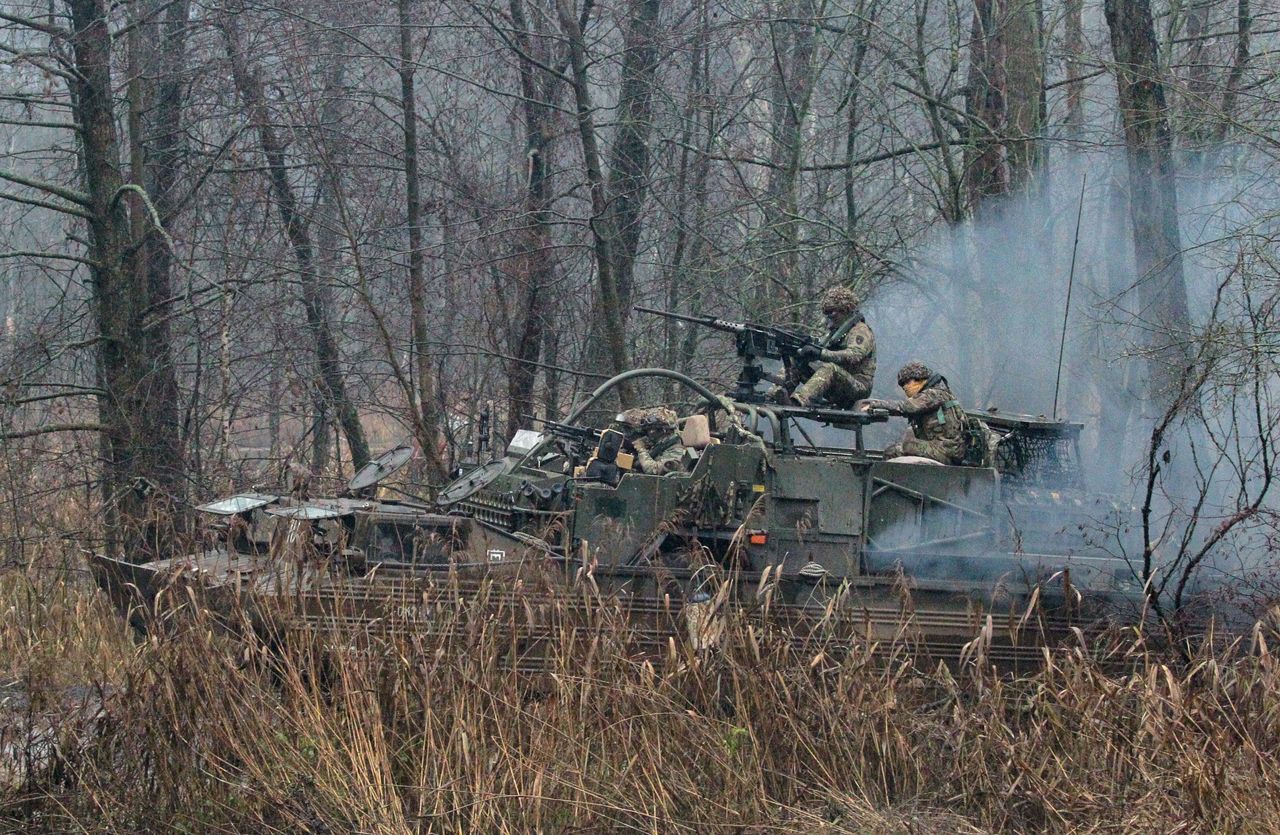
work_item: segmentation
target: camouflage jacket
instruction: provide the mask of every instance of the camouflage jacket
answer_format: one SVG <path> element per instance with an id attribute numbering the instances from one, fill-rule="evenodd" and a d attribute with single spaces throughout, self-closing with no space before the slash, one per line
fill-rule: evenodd
<path id="1" fill-rule="evenodd" d="M 927 386 L 914 397 L 896 401 L 870 401 L 871 404 L 886 409 L 890 414 L 907 417 L 916 438 L 923 441 L 939 442 L 948 447 L 954 444 L 954 450 L 947 450 L 958 455 L 963 454 L 967 416 L 943 380 Z"/>
<path id="2" fill-rule="evenodd" d="M 857 321 L 851 324 L 848 320 L 835 330 L 828 334 L 822 342 L 821 361 L 833 363 L 853 376 L 855 380 L 869 390 L 872 384 L 876 367 L 875 340 L 872 330 L 859 315 Z"/>
<path id="3" fill-rule="evenodd" d="M 632 444 L 636 454 L 636 463 L 638 471 L 645 474 L 660 475 L 683 472 L 682 461 L 685 449 L 676 433 L 651 435 L 635 439 Z"/>

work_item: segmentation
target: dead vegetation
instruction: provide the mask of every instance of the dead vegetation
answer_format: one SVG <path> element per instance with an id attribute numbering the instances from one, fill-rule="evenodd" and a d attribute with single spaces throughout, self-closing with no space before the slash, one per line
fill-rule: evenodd
<path id="1" fill-rule="evenodd" d="M 0 662 L 4 669 L 0 827 L 12 831 L 371 832 L 987 832 L 1271 831 L 1280 814 L 1274 753 L 1280 733 L 1280 685 L 1270 631 L 1199 653 L 1188 666 L 1147 651 L 1135 637 L 1057 653 L 1040 671 L 1017 678 L 999 677 L 973 663 L 958 671 L 914 662 L 907 645 L 838 654 L 821 642 L 800 645 L 731 621 L 719 652 L 700 656 L 673 643 L 664 659 L 644 659 L 629 624 L 604 614 L 587 633 L 563 629 L 547 643 L 546 675 L 513 673 L 500 611 L 481 618 L 471 600 L 435 615 L 466 627 L 422 634 L 368 652 L 362 634 L 333 634 L 272 649 L 253 636 L 230 636 L 190 607 L 144 638 L 135 636 L 74 571 L 27 569 L 2 575 Z"/>

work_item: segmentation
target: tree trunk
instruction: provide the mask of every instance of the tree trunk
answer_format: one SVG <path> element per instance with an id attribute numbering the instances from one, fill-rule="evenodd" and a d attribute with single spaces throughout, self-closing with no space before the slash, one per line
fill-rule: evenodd
<path id="1" fill-rule="evenodd" d="M 621 310 L 621 302 L 613 269 L 613 250 L 618 238 L 612 226 L 601 165 L 594 120 L 594 112 L 587 73 L 585 41 L 574 10 L 572 0 L 557 0 L 558 17 L 568 45 L 578 125 L 588 183 L 590 188 L 592 216 L 590 222 L 594 246 L 599 296 L 607 354 L 612 374 L 619 374 L 628 368 L 624 320 Z M 616 388 L 623 409 L 631 406 L 634 399 L 631 386 L 624 383 Z"/>
<path id="2" fill-rule="evenodd" d="M 508 365 L 508 406 L 507 437 L 512 436 L 516 430 L 529 425 L 528 418 L 538 411 L 534 391 L 539 361 L 546 338 L 546 294 L 554 275 L 551 253 L 551 195 L 548 157 L 554 132 L 552 112 L 549 99 L 552 93 L 540 70 L 523 57 L 519 57 L 519 72 L 527 170 L 522 219 L 512 273 L 519 287 L 519 302 L 510 350 L 513 359 Z M 536 45 L 524 12 L 523 0 L 510 0 L 509 7 L 515 27 L 514 37 L 524 57 L 544 53 Z"/>
<path id="3" fill-rule="evenodd" d="M 614 267 L 621 310 L 625 319 L 632 300 L 634 266 L 642 230 L 641 215 L 649 185 L 650 157 L 648 143 L 652 122 L 652 93 L 657 64 L 657 24 L 662 0 L 628 0 L 616 132 L 610 155 L 608 193 L 612 216 L 612 227 L 618 237 L 618 245 L 613 248 Z"/>
<path id="4" fill-rule="evenodd" d="M 845 244 L 848 252 L 847 261 L 846 283 L 853 287 L 863 276 L 862 261 L 857 243 L 859 220 L 859 214 L 856 193 L 856 175 L 854 160 L 860 128 L 864 64 L 875 25 L 879 4 L 860 2 L 857 11 L 861 21 L 853 47 L 854 52 L 844 104 L 846 111 L 844 154 L 843 191 L 845 215 Z"/>
<path id="5" fill-rule="evenodd" d="M 429 335 L 425 303 L 426 292 L 422 235 L 422 212 L 418 158 L 415 74 L 409 13 L 411 0 L 397 0 L 399 47 L 399 76 L 401 91 L 406 189 L 406 219 L 409 251 L 408 268 L 412 344 L 410 370 L 416 384 L 417 407 L 415 424 L 428 480 L 441 484 L 446 478 L 446 467 L 441 455 L 438 430 L 440 419 L 436 398 L 432 358 L 428 348 Z"/>
<path id="6" fill-rule="evenodd" d="M 716 107 L 710 94 L 711 68 L 709 43 L 710 17 L 708 10 L 704 6 L 701 15 L 699 45 L 695 52 L 689 80 L 690 118 L 689 140 L 698 142 L 698 151 L 692 155 L 693 179 L 688 199 L 693 203 L 692 223 L 686 223 L 681 214 L 680 231 L 688 239 L 687 250 L 669 282 L 669 310 L 699 314 L 708 264 L 707 248 L 709 203 L 708 180 L 711 168 L 711 158 L 716 135 Z M 687 374 L 691 373 L 699 339 L 705 335 L 702 328 L 686 327 L 671 334 L 673 356 L 672 367 Z M 676 346 L 676 333 L 683 334 Z"/>
<path id="7" fill-rule="evenodd" d="M 1236 37 L 1233 60 L 1224 87 L 1221 110 L 1221 115 L 1214 137 L 1215 144 L 1221 144 L 1232 130 L 1237 116 L 1236 112 L 1242 78 L 1250 59 L 1251 49 L 1250 45 L 1252 25 L 1252 17 L 1250 0 L 1237 0 L 1236 23 Z"/>
<path id="8" fill-rule="evenodd" d="M 1042 126 L 1043 70 L 1039 10 L 1034 0 L 975 0 L 966 99 L 971 147 L 967 169 L 969 200 L 975 214 L 981 215 L 998 207 L 990 200 L 1020 189 L 1032 179 L 1039 165 L 1039 136 Z"/>
<path id="9" fill-rule="evenodd" d="M 1126 442 L 1135 402 L 1141 395 L 1133 383 L 1135 361 L 1129 358 L 1132 348 L 1129 339 L 1135 331 L 1131 323 L 1122 323 L 1116 312 L 1132 308 L 1131 249 L 1127 255 L 1123 246 L 1129 227 L 1126 193 L 1117 164 L 1108 176 L 1107 203 L 1103 246 L 1105 275 L 1096 290 L 1096 298 L 1108 300 L 1108 308 L 1100 309 L 1098 370 L 1095 376 L 1100 404 L 1099 436 L 1096 470 L 1103 480 L 1101 489 L 1113 489 L 1122 485 L 1126 474 L 1117 470 L 1125 460 Z"/>
<path id="10" fill-rule="evenodd" d="M 1116 64 L 1118 97 L 1125 138 L 1139 308 L 1137 314 L 1147 331 L 1151 352 L 1148 393 L 1155 402 L 1166 402 L 1175 390 L 1189 357 L 1185 348 L 1189 324 L 1170 126 L 1149 0 L 1106 0 L 1104 7 Z"/>
<path id="11" fill-rule="evenodd" d="M 689 175 L 692 166 L 699 166 L 706 161 L 700 153 L 694 158 L 693 145 L 702 115 L 702 108 L 698 106 L 705 52 L 706 19 L 704 10 L 700 23 L 699 36 L 695 41 L 685 93 L 685 102 L 681 120 L 680 151 L 674 189 L 676 202 L 673 213 L 674 237 L 671 254 L 664 272 L 665 308 L 674 311 L 679 310 L 681 299 L 690 282 L 685 269 L 685 260 L 690 241 L 688 210 L 691 194 Z M 677 322 L 665 318 L 662 322 L 662 365 L 669 368 L 678 368 L 677 349 Z M 664 399 L 671 400 L 675 397 L 676 387 L 674 382 L 667 382 Z"/>
<path id="12" fill-rule="evenodd" d="M 804 310 L 795 303 L 808 298 L 797 285 L 799 260 L 799 221 L 797 192 L 802 154 L 802 128 L 808 114 L 813 88 L 813 56 L 816 12 L 812 0 L 799 0 L 788 19 L 772 24 L 775 60 L 770 102 L 772 117 L 772 152 L 764 214 L 765 274 L 760 277 L 755 302 L 758 309 L 771 314 L 781 304 L 790 308 L 789 320 L 793 325 L 806 318 Z M 780 45 L 776 34 L 779 27 L 784 30 Z"/>
<path id="13" fill-rule="evenodd" d="M 81 139 L 82 171 L 86 187 L 92 261 L 91 280 L 94 314 L 99 333 L 97 374 L 105 395 L 99 396 L 107 549 L 131 558 L 149 559 L 166 553 L 171 543 L 172 498 L 181 490 L 183 469 L 176 404 L 176 381 L 167 328 L 158 327 L 151 304 L 166 301 L 152 296 L 125 206 L 126 189 L 121 170 L 121 149 L 115 123 L 108 9 L 101 0 L 69 0 L 72 24 L 71 48 L 76 71 L 72 97 Z M 152 222 L 145 200 L 138 200 L 135 205 Z"/>
<path id="14" fill-rule="evenodd" d="M 1001 35 L 1007 45 L 1005 50 L 1008 66 L 1006 71 L 1008 108 L 1005 143 L 1007 150 L 1010 186 L 1015 190 L 1024 191 L 1034 186 L 1043 163 L 1041 137 L 1044 121 L 1044 71 L 1043 26 L 1041 0 L 1004 0 L 1005 17 Z"/>
<path id="15" fill-rule="evenodd" d="M 1207 144 L 1214 137 L 1217 119 L 1214 111 L 1217 105 L 1210 63 L 1213 59 L 1211 46 L 1216 38 L 1206 30 L 1211 12 L 1211 0 L 1191 0 L 1186 10 L 1185 38 L 1188 42 L 1186 57 L 1186 75 L 1182 95 L 1182 124 L 1179 132 L 1184 145 L 1192 151 L 1195 159 L 1201 160 Z"/>
<path id="16" fill-rule="evenodd" d="M 320 475 L 327 471 L 333 456 L 330 428 L 332 423 L 327 395 L 324 390 L 322 381 L 317 377 L 309 380 L 308 390 L 310 394 L 312 419 L 309 429 L 311 436 L 310 469 L 313 474 Z"/>
<path id="17" fill-rule="evenodd" d="M 1073 139 L 1079 139 L 1084 127 L 1084 102 L 1085 82 L 1083 78 L 1084 72 L 1083 0 L 1065 0 L 1065 38 L 1067 89 L 1066 95 L 1067 109 L 1065 124 L 1068 136 Z"/>
<path id="18" fill-rule="evenodd" d="M 966 167 L 966 181 L 969 203 L 975 215 L 983 213 L 992 199 L 1003 196 L 1010 189 L 1000 136 L 1007 118 L 1005 41 L 999 35 L 999 0 L 976 0 L 971 30 L 969 75 L 966 90 L 966 106 L 969 123 L 970 146 Z"/>
<path id="19" fill-rule="evenodd" d="M 318 115 L 314 122 L 304 125 L 310 135 L 314 176 L 314 195 L 309 216 L 305 221 L 307 233 L 313 237 L 313 269 L 316 276 L 325 278 L 338 275 L 344 264 L 340 235 L 345 229 L 342 218 L 342 165 L 348 145 L 340 126 L 346 99 L 342 93 L 347 66 L 343 61 L 333 61 L 324 67 Z M 314 476 L 328 475 L 331 461 L 341 462 L 341 435 L 334 431 L 333 421 L 337 411 L 332 407 L 324 382 L 317 367 L 317 379 L 313 386 L 316 419 L 310 468 Z M 316 284 L 316 304 L 326 321 L 332 322 L 334 303 L 333 287 L 324 279 Z M 314 39 L 313 51 L 320 53 L 341 54 L 341 34 L 329 30 Z"/>
<path id="20" fill-rule="evenodd" d="M 186 36 L 190 6 L 189 0 L 180 0 L 169 6 L 159 32 L 161 43 L 158 65 L 155 70 L 154 103 L 148 118 L 144 119 L 144 187 L 151 198 L 162 227 L 169 230 L 179 210 L 178 183 L 183 161 L 182 124 L 186 80 L 185 68 Z M 156 354 L 165 356 L 167 366 L 172 368 L 170 322 L 172 290 L 172 253 L 160 230 L 149 224 L 143 249 L 153 325 L 151 331 Z M 158 393 L 157 418 L 163 425 L 173 427 L 171 431 L 158 433 L 174 446 L 166 453 L 176 460 L 181 456 L 178 394 L 175 375 L 169 374 L 165 381 L 168 391 Z"/>
<path id="21" fill-rule="evenodd" d="M 272 127 L 260 80 L 239 50 L 234 24 L 229 20 L 222 25 L 234 82 L 244 102 L 251 123 L 257 130 L 276 204 L 299 270 L 302 296 L 308 327 L 315 345 L 323 396 L 335 413 L 351 452 L 353 466 L 358 469 L 370 460 L 369 450 L 356 408 L 348 395 L 341 368 L 341 360 L 324 299 L 322 282 L 317 270 L 315 251 L 306 225 L 298 210 L 298 202 L 288 175 L 285 148 Z"/>
<path id="22" fill-rule="evenodd" d="M 978 340 L 989 355 L 990 374 L 984 386 L 976 364 L 966 365 L 974 391 L 989 397 L 1006 373 L 1005 365 L 1015 352 L 1009 343 L 1010 333 L 1027 331 L 1029 312 L 1037 309 L 1031 295 L 1036 289 L 1025 282 L 1010 282 L 1007 276 L 1042 273 L 1043 266 L 1036 263 L 1041 248 L 1030 237 L 1011 241 L 999 226 L 1002 215 L 1017 212 L 1027 216 L 1039 208 L 1026 199 L 1037 167 L 1043 84 L 1038 7 L 1033 0 L 975 0 L 966 101 L 970 147 L 967 152 L 966 185 L 968 209 L 979 222 L 973 230 L 975 277 L 984 287 L 974 288 L 978 295 L 999 294 L 1012 299 L 1016 327 L 994 317 L 972 318 L 971 325 L 986 333 Z M 1028 227 L 1039 225 L 1028 219 Z"/>

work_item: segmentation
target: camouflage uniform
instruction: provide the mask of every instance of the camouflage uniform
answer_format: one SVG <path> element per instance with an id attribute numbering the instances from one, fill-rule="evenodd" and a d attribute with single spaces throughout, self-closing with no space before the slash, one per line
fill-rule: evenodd
<path id="1" fill-rule="evenodd" d="M 662 475 L 685 472 L 684 457 L 685 449 L 678 434 L 672 433 L 651 433 L 633 441 L 636 457 L 637 470 L 643 474 Z"/>
<path id="2" fill-rule="evenodd" d="M 966 424 L 967 416 L 949 389 L 945 378 L 933 373 L 922 362 L 910 362 L 898 372 L 899 386 L 913 380 L 925 380 L 925 387 L 916 395 L 900 401 L 872 400 L 865 401 L 868 407 L 885 409 L 892 415 L 905 416 L 911 425 L 900 441 L 884 450 L 886 458 L 910 455 L 924 457 L 946 464 L 959 465 L 965 457 L 967 442 Z"/>
<path id="3" fill-rule="evenodd" d="M 858 312 L 859 300 L 853 292 L 842 287 L 835 287 L 826 293 L 823 300 L 824 314 L 839 316 L 839 324 L 831 328 L 820 344 L 821 351 L 811 363 L 813 370 L 807 380 L 792 393 L 792 398 L 801 405 L 808 405 L 817 398 L 824 397 L 837 407 L 848 409 L 870 394 L 876 366 L 874 334 Z"/>
<path id="4" fill-rule="evenodd" d="M 644 474 L 664 475 L 684 472 L 684 458 L 685 448 L 676 430 L 677 418 L 674 410 L 660 406 L 649 408 L 635 408 L 626 410 L 618 416 L 617 422 L 623 426 L 635 452 L 636 471 Z"/>
<path id="5" fill-rule="evenodd" d="M 763 438 L 747 429 L 743 421 L 742 416 L 735 407 L 733 401 L 727 397 L 721 395 L 718 399 L 725 414 L 723 432 L 725 443 L 736 445 L 752 445 L 764 450 L 766 446 Z"/>

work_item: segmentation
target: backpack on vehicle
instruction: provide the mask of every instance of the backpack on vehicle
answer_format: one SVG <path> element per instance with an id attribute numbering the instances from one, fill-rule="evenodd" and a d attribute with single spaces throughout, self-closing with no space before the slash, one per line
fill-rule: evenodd
<path id="1" fill-rule="evenodd" d="M 963 434 L 965 441 L 965 455 L 960 465 L 978 467 L 994 467 L 996 448 L 1000 438 L 980 419 L 966 413 Z"/>

